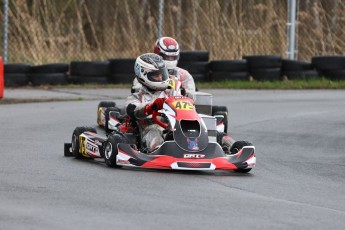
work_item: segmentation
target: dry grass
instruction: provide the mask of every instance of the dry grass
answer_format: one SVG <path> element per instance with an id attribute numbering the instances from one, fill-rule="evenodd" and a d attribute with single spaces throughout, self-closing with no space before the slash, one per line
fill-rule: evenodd
<path id="1" fill-rule="evenodd" d="M 9 62 L 22 62 L 35 64 L 59 62 L 68 62 L 72 60 L 105 60 L 109 58 L 124 57 L 135 57 L 141 53 L 151 51 L 153 42 L 157 39 L 158 11 L 158 1 L 148 0 L 67 0 L 63 1 L 49 0 L 11 0 L 10 4 L 9 19 Z M 277 54 L 286 57 L 287 41 L 286 36 L 287 0 L 238 0 L 234 1 L 224 0 L 164 0 L 164 35 L 175 37 L 180 43 L 183 50 L 210 50 L 211 59 L 240 59 L 243 55 L 258 54 Z M 315 0 L 313 1 L 300 1 L 299 24 L 299 35 L 298 40 L 299 48 L 298 59 L 309 60 L 313 56 L 327 54 L 343 54 L 345 49 L 345 31 L 342 27 L 345 21 L 345 1 L 335 0 L 330 5 L 328 0 Z M 3 11 L 0 11 L 0 17 L 3 18 Z"/>

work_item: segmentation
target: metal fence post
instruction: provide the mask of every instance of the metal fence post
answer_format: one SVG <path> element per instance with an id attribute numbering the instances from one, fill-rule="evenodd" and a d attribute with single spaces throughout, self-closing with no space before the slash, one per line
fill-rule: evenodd
<path id="1" fill-rule="evenodd" d="M 296 29 L 296 10 L 297 12 L 296 1 L 298 0 L 288 0 L 288 21 L 287 25 L 288 39 L 288 48 L 287 53 L 288 59 L 292 59 L 292 60 L 296 58 L 296 55 L 295 55 L 297 51 L 295 50 L 296 46 L 295 47 Z"/>
<path id="2" fill-rule="evenodd" d="M 163 25 L 164 17 L 163 13 L 164 9 L 164 0 L 160 0 L 159 3 L 159 13 L 158 28 L 158 37 L 162 37 L 163 29 Z"/>
<path id="3" fill-rule="evenodd" d="M 5 0 L 4 9 L 4 45 L 3 56 L 4 64 L 8 63 L 7 62 L 8 48 L 8 4 L 9 4 L 8 0 Z"/>

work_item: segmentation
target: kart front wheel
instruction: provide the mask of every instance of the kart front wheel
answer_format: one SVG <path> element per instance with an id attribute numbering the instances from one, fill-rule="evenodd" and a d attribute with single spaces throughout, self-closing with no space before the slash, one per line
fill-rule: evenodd
<path id="1" fill-rule="evenodd" d="M 230 150 L 231 154 L 235 154 L 240 151 L 243 147 L 248 146 L 252 146 L 254 145 L 249 142 L 245 141 L 236 141 L 232 146 Z M 241 173 L 246 173 L 250 172 L 252 168 L 249 168 L 245 169 L 237 169 L 233 171 L 235 171 Z"/>
<path id="2" fill-rule="evenodd" d="M 121 143 L 121 139 L 119 136 L 115 135 L 110 135 L 107 140 L 105 146 L 104 151 L 104 155 L 105 163 L 110 167 L 121 167 L 116 164 L 117 157 L 118 151 L 117 144 L 120 143 Z"/>
<path id="3" fill-rule="evenodd" d="M 72 140 L 71 147 L 72 153 L 75 157 L 76 158 L 80 159 L 81 158 L 85 158 L 81 152 L 80 151 L 80 145 L 84 143 L 80 143 L 80 135 L 84 132 L 88 131 L 91 132 L 96 133 L 98 132 L 94 129 L 96 128 L 88 127 L 76 127 L 72 135 Z"/>

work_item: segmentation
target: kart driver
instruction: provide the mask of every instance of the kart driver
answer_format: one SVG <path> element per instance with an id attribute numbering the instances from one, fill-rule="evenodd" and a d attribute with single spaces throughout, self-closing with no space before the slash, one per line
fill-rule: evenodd
<path id="1" fill-rule="evenodd" d="M 160 37 L 155 43 L 153 49 L 154 49 L 154 53 L 160 55 L 163 59 L 166 64 L 169 74 L 174 76 L 181 82 L 183 90 L 182 94 L 194 100 L 195 100 L 195 85 L 194 80 L 190 73 L 187 70 L 177 67 L 178 62 L 180 53 L 179 45 L 176 40 L 170 37 Z M 141 88 L 142 84 L 135 78 L 133 82 L 132 92 L 137 92 Z"/>
<path id="2" fill-rule="evenodd" d="M 139 56 L 136 60 L 134 68 L 137 81 L 141 86 L 137 92 L 131 94 L 126 101 L 126 107 L 127 115 L 133 119 L 137 120 L 142 128 L 142 143 L 146 145 L 148 151 L 152 151 L 163 143 L 163 128 L 154 122 L 150 115 L 155 111 L 162 109 L 165 100 L 169 95 L 167 88 L 169 84 L 169 74 L 162 57 L 153 53 L 148 53 Z"/>
<path id="3" fill-rule="evenodd" d="M 163 143 L 163 128 L 159 125 L 155 123 L 150 115 L 155 111 L 162 109 L 165 99 L 169 97 L 170 93 L 168 88 L 170 79 L 166 63 L 161 56 L 153 53 L 147 53 L 139 56 L 136 60 L 134 68 L 137 81 L 141 86 L 138 91 L 131 94 L 126 101 L 126 111 L 128 116 L 133 120 L 137 120 L 142 128 L 142 142 L 150 153 Z M 232 144 L 234 140 L 230 137 L 225 135 L 221 137 L 221 146 L 229 152 Z"/>

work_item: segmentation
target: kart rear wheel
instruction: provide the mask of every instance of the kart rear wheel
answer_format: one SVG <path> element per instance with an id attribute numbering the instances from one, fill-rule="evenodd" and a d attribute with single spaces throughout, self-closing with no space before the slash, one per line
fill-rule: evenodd
<path id="1" fill-rule="evenodd" d="M 223 115 L 224 117 L 224 132 L 227 133 L 228 131 L 228 108 L 225 106 L 212 106 L 212 116 L 219 115 Z"/>
<path id="2" fill-rule="evenodd" d="M 96 129 L 92 127 L 76 127 L 72 135 L 72 147 L 71 145 L 73 155 L 78 159 L 85 158 L 86 158 L 80 151 L 80 141 L 79 137 L 82 133 L 87 131 L 97 133 Z"/>
<path id="3" fill-rule="evenodd" d="M 116 164 L 116 160 L 118 152 L 117 144 L 123 142 L 120 136 L 116 135 L 110 135 L 105 145 L 104 151 L 104 155 L 105 163 L 110 167 L 117 167 L 117 168 L 121 167 Z"/>
<path id="4" fill-rule="evenodd" d="M 235 154 L 240 151 L 243 147 L 248 146 L 252 146 L 254 145 L 249 142 L 245 141 L 236 141 L 232 146 L 230 150 L 231 154 Z M 235 171 L 241 173 L 246 173 L 250 172 L 252 168 L 247 168 L 249 169 L 237 169 L 233 171 Z"/>
<path id="5" fill-rule="evenodd" d="M 114 107 L 116 106 L 116 103 L 113 101 L 101 101 L 100 103 L 99 101 L 97 112 L 97 124 L 98 122 L 99 126 L 103 126 L 103 124 L 101 124 L 101 120 L 102 110 L 100 110 L 101 107 L 105 108 Z"/>
<path id="6" fill-rule="evenodd" d="M 105 112 L 105 124 L 104 128 L 107 133 L 111 132 L 112 130 L 108 128 L 108 125 L 110 117 L 110 113 L 111 111 L 115 111 L 121 113 L 121 110 L 119 108 L 115 107 L 110 107 L 106 109 Z"/>

